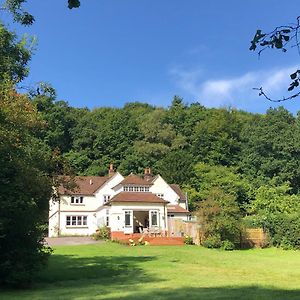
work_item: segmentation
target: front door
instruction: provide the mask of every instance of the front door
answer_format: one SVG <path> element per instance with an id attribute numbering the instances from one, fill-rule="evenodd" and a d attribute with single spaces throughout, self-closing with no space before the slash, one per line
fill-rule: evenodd
<path id="1" fill-rule="evenodd" d="M 133 233 L 133 211 L 131 210 L 127 210 L 125 211 L 124 212 L 124 233 L 127 234 Z"/>

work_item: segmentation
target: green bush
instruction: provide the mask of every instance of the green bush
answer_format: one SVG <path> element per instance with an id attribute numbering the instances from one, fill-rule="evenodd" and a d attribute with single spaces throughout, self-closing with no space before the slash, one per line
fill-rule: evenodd
<path id="1" fill-rule="evenodd" d="M 235 247 L 234 243 L 228 240 L 224 240 L 226 241 L 222 241 L 221 249 L 223 250 L 230 251 L 234 250 L 235 248 Z"/>
<path id="2" fill-rule="evenodd" d="M 185 236 L 184 239 L 184 243 L 187 245 L 193 245 L 194 243 L 193 242 L 193 238 L 190 236 Z"/>
<path id="3" fill-rule="evenodd" d="M 93 236 L 94 239 L 97 240 L 109 240 L 110 238 L 110 229 L 106 226 L 102 226 L 104 227 L 99 227 L 99 228 Z"/>
<path id="4" fill-rule="evenodd" d="M 266 228 L 268 229 L 271 239 L 272 244 L 275 246 L 280 247 L 287 250 L 290 249 L 300 249 L 300 217 L 299 213 L 291 214 L 285 214 L 275 214 L 271 216 L 266 224 Z"/>
<path id="5" fill-rule="evenodd" d="M 219 234 L 215 234 L 217 235 L 213 235 L 206 238 L 202 244 L 204 247 L 209 248 L 219 248 L 223 245 L 222 244 L 221 238 Z"/>

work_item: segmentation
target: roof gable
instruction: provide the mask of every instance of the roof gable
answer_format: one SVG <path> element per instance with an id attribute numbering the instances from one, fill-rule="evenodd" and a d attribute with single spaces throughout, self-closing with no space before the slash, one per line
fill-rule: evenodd
<path id="1" fill-rule="evenodd" d="M 186 196 L 179 186 L 180 185 L 174 184 L 170 184 L 170 186 L 179 197 L 180 199 L 180 201 L 185 201 L 187 200 Z"/>
<path id="2" fill-rule="evenodd" d="M 93 195 L 108 179 L 109 181 L 109 177 L 105 176 L 101 177 L 102 176 L 75 176 L 74 178 L 69 176 L 64 176 L 60 178 L 63 181 L 58 188 L 58 193 L 62 195 Z M 74 184 L 74 188 L 70 188 L 64 186 L 69 184 L 73 186 Z"/>
<path id="3" fill-rule="evenodd" d="M 134 174 L 131 174 L 126 177 L 125 178 L 124 180 L 119 183 L 122 185 L 130 184 L 137 185 L 151 185 L 152 183 Z"/>

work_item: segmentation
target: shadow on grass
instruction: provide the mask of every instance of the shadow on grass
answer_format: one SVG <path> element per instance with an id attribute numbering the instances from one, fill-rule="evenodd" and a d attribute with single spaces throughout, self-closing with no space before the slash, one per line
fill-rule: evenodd
<path id="1" fill-rule="evenodd" d="M 259 286 L 247 286 L 245 287 L 240 287 L 236 288 L 232 287 L 221 287 L 199 288 L 186 288 L 172 289 L 154 290 L 150 292 L 145 293 L 141 292 L 133 293 L 127 296 L 123 297 L 119 295 L 115 297 L 105 297 L 105 299 L 110 300 L 114 299 L 129 300 L 141 299 L 145 300 L 150 299 L 178 300 L 183 299 L 195 300 L 204 299 L 214 300 L 216 299 L 221 300 L 228 299 L 239 299 L 248 300 L 246 299 L 273 300 L 300 300 L 300 290 L 287 290 L 258 287 Z"/>
<path id="2" fill-rule="evenodd" d="M 91 280 L 96 279 L 93 282 L 103 285 L 131 284 L 143 282 L 155 281 L 155 278 L 145 273 L 143 269 L 139 264 L 157 259 L 155 257 L 149 256 L 136 257 L 134 256 L 106 256 L 84 257 L 79 257 L 71 255 L 53 255 L 48 267 L 39 273 L 35 281 L 37 285 L 44 284 L 53 284 L 60 286 L 76 285 L 84 287 L 85 283 L 87 285 L 91 283 Z"/>

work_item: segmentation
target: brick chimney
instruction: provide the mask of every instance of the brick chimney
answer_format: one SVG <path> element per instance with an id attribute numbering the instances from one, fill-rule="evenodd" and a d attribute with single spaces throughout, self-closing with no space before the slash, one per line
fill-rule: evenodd
<path id="1" fill-rule="evenodd" d="M 112 177 L 114 174 L 115 173 L 113 168 L 113 164 L 110 164 L 108 174 L 109 177 Z"/>
<path id="2" fill-rule="evenodd" d="M 145 168 L 144 173 L 144 178 L 147 182 L 148 181 L 152 180 L 153 177 L 151 173 L 151 169 L 149 168 Z"/>

